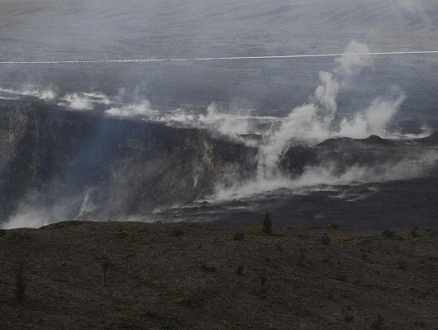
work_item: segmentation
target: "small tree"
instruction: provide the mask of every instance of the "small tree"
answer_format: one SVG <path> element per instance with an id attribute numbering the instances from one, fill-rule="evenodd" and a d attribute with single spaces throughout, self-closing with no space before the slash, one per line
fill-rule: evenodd
<path id="1" fill-rule="evenodd" d="M 104 283 L 105 288 L 107 285 L 107 272 L 111 267 L 112 269 L 113 265 L 110 259 L 106 258 L 101 262 L 101 264 L 103 273 Z"/>
<path id="2" fill-rule="evenodd" d="M 272 234 L 272 220 L 269 214 L 270 213 L 266 213 L 263 222 L 263 230 L 262 228 L 263 233 L 270 235 Z"/>
<path id="3" fill-rule="evenodd" d="M 14 292 L 16 301 L 20 303 L 22 303 L 24 300 L 26 289 L 26 282 L 24 276 L 24 263 L 20 263 L 18 267 L 15 279 L 15 290 Z"/>

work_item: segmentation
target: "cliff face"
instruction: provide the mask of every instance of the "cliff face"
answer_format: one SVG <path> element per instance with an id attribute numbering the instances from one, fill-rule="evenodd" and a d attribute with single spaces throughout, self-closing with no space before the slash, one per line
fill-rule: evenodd
<path id="1" fill-rule="evenodd" d="M 30 223 L 35 226 L 66 219 L 89 219 L 93 220 L 126 219 L 139 216 L 145 218 L 175 205 L 184 206 L 212 195 L 217 187 L 242 187 L 250 191 L 243 198 L 257 192 L 257 184 L 264 185 L 269 177 L 260 178 L 260 150 L 221 138 L 215 138 L 206 130 L 169 127 L 163 124 L 134 120 L 108 118 L 100 113 L 64 111 L 51 103 L 21 101 L 0 105 L 0 224 L 12 219 L 15 226 L 25 226 Z M 297 185 L 344 184 L 394 181 L 438 177 L 438 150 L 437 133 L 426 138 L 413 140 L 387 140 L 374 136 L 361 140 L 346 138 L 329 139 L 315 146 L 292 146 L 282 153 L 277 165 L 283 179 Z M 270 202 L 255 199 L 253 210 L 277 207 Z M 316 208 L 311 197 L 307 206 L 300 202 L 296 209 Z M 218 212 L 213 205 L 201 203 L 201 213 L 207 208 L 214 214 Z M 231 190 L 229 202 L 241 198 Z M 159 212 L 161 217 L 174 217 L 171 213 Z M 421 192 L 418 198 L 423 200 L 430 192 Z M 184 207 L 184 216 L 193 217 Z"/>
<path id="2" fill-rule="evenodd" d="M 374 135 L 364 139 L 354 139 L 345 137 L 329 139 L 313 147 L 303 146 L 294 146 L 288 149 L 283 155 L 279 165 L 283 172 L 294 178 L 300 176 L 309 168 L 330 168 L 332 175 L 342 176 L 354 169 L 365 169 L 377 179 L 383 175 L 390 177 L 394 169 L 405 173 L 399 179 L 414 177 L 418 176 L 417 173 L 426 176 L 435 173 L 438 166 L 438 133 L 434 133 L 426 138 L 407 140 L 386 140 Z"/>
<path id="3" fill-rule="evenodd" d="M 215 139 L 202 130 L 170 128 L 160 124 L 137 121 L 112 119 L 98 115 L 61 111 L 54 106 L 46 103 L 22 103 L 2 107 L 0 114 L 0 220 L 4 221 L 21 207 L 44 207 L 52 210 L 56 217 L 79 218 L 91 216 L 95 219 L 139 215 L 151 212 L 156 207 L 188 203 L 211 193 L 216 184 L 227 184 L 244 180 L 255 171 L 255 150 L 242 145 Z"/>

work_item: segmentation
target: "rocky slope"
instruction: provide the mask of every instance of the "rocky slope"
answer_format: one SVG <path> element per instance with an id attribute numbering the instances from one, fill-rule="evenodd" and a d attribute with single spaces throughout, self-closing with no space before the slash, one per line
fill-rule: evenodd
<path id="1" fill-rule="evenodd" d="M 370 218 L 370 214 L 380 213 L 379 208 L 389 209 L 393 217 L 399 217 L 398 206 L 404 197 L 416 205 L 432 199 L 438 174 L 438 147 L 437 132 L 424 139 L 386 140 L 374 135 L 366 139 L 334 138 L 313 146 L 293 145 L 278 155 L 278 168 L 270 169 L 277 177 L 261 176 L 263 153 L 269 146 L 261 135 L 251 134 L 244 136 L 260 147 L 253 147 L 218 136 L 204 129 L 169 127 L 162 123 L 139 120 L 110 118 L 97 111 L 82 112 L 66 111 L 51 102 L 25 101 L 3 102 L 0 109 L 0 222 L 13 221 L 13 227 L 31 226 L 35 227 L 65 219 L 90 219 L 97 220 L 142 218 L 146 220 L 160 217 L 175 220 L 183 206 L 182 218 L 203 220 L 204 215 L 221 212 L 220 218 L 253 218 L 252 212 L 261 213 L 267 210 L 306 221 L 327 217 L 334 210 L 349 209 L 336 217 L 350 217 L 352 210 L 371 210 L 362 214 L 355 214 L 353 218 Z M 277 179 L 280 177 L 296 188 L 326 185 L 338 186 L 341 192 L 350 186 L 357 186 L 357 191 L 346 191 L 349 197 L 346 203 L 330 194 L 321 195 L 322 200 L 315 201 L 312 195 L 301 200 L 291 200 L 298 192 L 282 191 L 278 200 L 276 185 L 272 187 L 272 195 L 276 200 L 264 200 L 263 195 L 256 197 L 261 200 L 252 205 L 248 204 L 251 194 L 271 179 Z M 215 193 L 217 187 L 241 188 L 254 181 L 244 196 L 234 197 L 232 188 L 224 207 L 202 202 Z M 381 187 L 369 189 L 379 202 L 363 199 L 367 188 L 361 189 L 358 184 L 393 182 L 404 196 L 375 194 Z M 438 207 L 428 202 L 434 209 L 428 211 L 427 221 L 435 217 Z M 415 218 L 419 208 L 412 208 L 411 212 L 406 213 L 408 218 Z M 429 181 L 428 188 L 422 183 L 413 179 Z M 412 183 L 410 188 L 405 189 L 402 183 Z M 289 200 L 279 205 L 278 201 L 285 198 Z M 317 211 L 324 204 L 326 209 Z"/>
<path id="2" fill-rule="evenodd" d="M 0 220 L 4 220 L 21 207 L 46 208 L 51 216 L 71 219 L 87 215 L 99 220 L 116 215 L 120 217 L 147 213 L 156 207 L 188 203 L 211 192 L 218 181 L 225 185 L 245 180 L 255 169 L 255 150 L 236 144 L 213 138 L 204 130 L 170 128 L 165 125 L 139 121 L 111 119 L 95 114 L 62 111 L 55 106 L 47 103 L 32 102 L 4 106 L 0 112 L 0 199 Z"/>
<path id="3" fill-rule="evenodd" d="M 0 233 L 0 326 L 2 330 L 31 329 L 264 329 L 436 329 L 438 323 L 436 308 L 438 303 L 437 232 L 419 229 L 408 232 L 350 232 L 335 228 L 337 223 L 323 229 L 278 228 L 274 217 L 274 236 L 263 235 L 258 227 L 240 228 L 186 223 L 168 224 L 63 222 L 36 230 L 26 229 L 5 230 Z M 26 286 L 21 303 L 16 300 L 16 274 L 22 263 L 23 267 L 22 278 Z M 105 286 L 104 273 L 103 265 L 107 265 Z"/>

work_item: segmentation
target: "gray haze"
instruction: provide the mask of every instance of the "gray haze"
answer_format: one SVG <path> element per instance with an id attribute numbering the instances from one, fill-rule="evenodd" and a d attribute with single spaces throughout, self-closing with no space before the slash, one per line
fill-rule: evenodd
<path id="1" fill-rule="evenodd" d="M 88 1 L 76 0 L 34 1 L 26 0 L 2 0 L 0 14 L 0 61 L 41 60 L 74 60 L 243 56 L 331 53 L 341 53 L 352 40 L 367 45 L 371 52 L 438 50 L 438 3 L 433 0 L 340 0 L 244 1 L 226 0 L 210 1 L 190 0 L 182 1 L 170 0 L 128 1 L 102 0 Z M 158 108 L 175 108 L 185 105 L 199 105 L 203 108 L 212 102 L 223 102 L 232 111 L 252 109 L 269 115 L 283 115 L 306 100 L 318 83 L 318 71 L 333 69 L 332 59 L 312 59 L 193 63 L 177 63 L 61 65 L 34 66 L 4 65 L 0 66 L 0 82 L 3 87 L 16 87 L 26 84 L 53 87 L 66 92 L 100 91 L 114 95 L 122 88 L 129 93 L 136 93 L 149 100 Z M 408 95 L 401 112 L 408 119 L 424 123 L 432 118 L 437 84 L 438 54 L 376 58 L 373 70 L 365 72 L 346 90 L 341 93 L 340 111 L 349 111 L 356 106 L 363 107 L 378 95 L 387 92 L 395 84 Z"/>
<path id="2" fill-rule="evenodd" d="M 427 221 L 435 221 L 438 208 L 428 198 L 436 194 L 436 134 L 424 142 L 404 143 L 402 138 L 437 130 L 438 53 L 370 56 L 378 52 L 413 52 L 438 51 L 438 4 L 436 0 L 214 0 L 0 0 L 0 98 L 7 104 L 31 97 L 50 101 L 37 111 L 16 110 L 17 120 L 3 119 L 4 143 L 12 156 L 4 152 L 2 161 L 10 171 L 3 175 L 8 206 L 3 215 L 16 227 L 39 218 L 47 221 L 96 215 L 98 206 L 107 211 L 109 205 L 117 209 L 125 206 L 126 216 L 142 216 L 167 199 L 167 204 L 152 212 L 169 212 L 172 219 L 177 218 L 182 208 L 166 209 L 171 204 L 195 202 L 194 211 L 204 217 L 207 209 L 215 215 L 231 199 L 231 208 L 246 205 L 243 212 L 258 212 L 268 203 L 286 218 L 293 212 L 305 223 L 322 219 L 348 217 L 358 207 L 363 207 L 362 220 L 380 221 L 381 210 L 389 209 L 386 221 L 390 223 L 401 214 L 409 219 L 421 209 Z M 23 61 L 79 61 L 272 56 L 328 53 L 345 54 L 334 58 L 301 58 L 131 63 L 58 63 L 34 64 L 4 63 Z M 338 164 L 337 143 L 351 140 L 325 140 L 335 137 L 365 138 L 371 134 L 400 141 L 394 145 L 375 136 L 364 142 L 351 142 L 357 147 L 338 154 L 354 155 L 354 159 Z M 224 181 L 217 173 L 234 174 L 231 187 L 213 186 Z M 249 138 L 246 146 L 222 140 L 223 136 L 245 137 Z M 216 131 L 212 138 L 203 130 L 180 130 L 181 126 Z M 5 119 L 14 108 L 5 105 L 2 114 Z M 125 119 L 121 116 L 158 122 L 154 124 Z M 401 199 L 406 202 L 407 211 L 398 211 Z M 224 167 L 225 171 L 214 171 L 212 164 Z M 212 150 L 219 150 L 214 158 L 206 157 Z M 202 199 L 214 191 L 216 195 L 207 201 Z M 254 192 L 260 194 L 252 210 Z M 306 142 L 292 147 L 291 140 Z M 324 206 L 315 214 L 315 204 Z M 292 173 L 287 179 L 282 176 L 284 171 Z M 185 193 L 191 184 L 193 195 Z M 161 124 L 177 124 L 170 129 Z M 397 188 L 403 195 L 391 194 Z M 335 187 L 324 190 L 320 185 Z M 92 117 L 82 111 L 93 111 Z"/>
<path id="3" fill-rule="evenodd" d="M 433 0 L 335 0 L 249 1 L 221 0 L 217 1 L 193 0 L 180 1 L 172 0 L 126 1 L 104 0 L 90 1 L 74 0 L 36 1 L 22 0 L 3 0 L 1 14 L 2 59 L 73 59 L 151 57 L 188 57 L 237 55 L 339 52 L 352 40 L 368 44 L 374 51 L 387 51 L 427 49 L 437 45 L 438 4 Z"/>

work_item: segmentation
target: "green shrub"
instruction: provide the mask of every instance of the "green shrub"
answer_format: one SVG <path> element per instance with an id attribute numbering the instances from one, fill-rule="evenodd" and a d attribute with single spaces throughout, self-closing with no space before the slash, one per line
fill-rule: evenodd
<path id="1" fill-rule="evenodd" d="M 340 227 L 340 223 L 337 221 L 331 221 L 327 226 L 327 228 L 332 229 L 339 229 Z"/>
<path id="2" fill-rule="evenodd" d="M 20 303 L 24 301 L 26 289 L 26 284 L 24 272 L 24 263 L 20 263 L 17 270 L 15 280 L 15 288 L 14 292 L 15 296 L 15 300 Z"/>
<path id="3" fill-rule="evenodd" d="M 268 235 L 272 235 L 272 220 L 269 214 L 270 213 L 266 213 L 263 221 L 263 225 L 262 232 Z"/>
<path id="4" fill-rule="evenodd" d="M 243 240 L 245 236 L 245 235 L 243 231 L 238 231 L 234 233 L 232 237 L 233 240 Z"/>
<path id="5" fill-rule="evenodd" d="M 412 237 L 413 238 L 417 238 L 418 236 L 418 231 L 417 233 L 418 229 L 418 226 L 414 226 L 414 227 L 411 231 L 410 233 Z"/>
<path id="6" fill-rule="evenodd" d="M 162 290 L 167 288 L 167 282 L 165 281 L 156 280 L 152 280 L 148 282 L 152 287 L 158 290 Z"/>
<path id="7" fill-rule="evenodd" d="M 304 254 L 302 252 L 298 258 L 297 263 L 298 266 L 303 268 L 306 267 L 305 261 L 306 259 Z"/>
<path id="8" fill-rule="evenodd" d="M 398 266 L 399 264 L 399 269 L 401 270 L 405 270 L 407 269 L 407 265 L 405 260 L 403 259 L 399 259 Z"/>
<path id="9" fill-rule="evenodd" d="M 346 322 L 350 322 L 353 321 L 354 317 L 351 315 L 347 315 L 344 317 L 344 321 Z"/>
<path id="10" fill-rule="evenodd" d="M 118 230 L 120 231 L 115 232 L 114 236 L 115 234 L 115 236 L 120 238 L 124 238 L 130 235 L 125 231 L 121 229 Z"/>
<path id="11" fill-rule="evenodd" d="M 205 264 L 205 263 L 201 265 L 201 269 L 207 272 L 215 272 L 217 270 L 215 266 L 207 264 Z"/>
<path id="12" fill-rule="evenodd" d="M 174 237 L 180 238 L 181 237 L 184 235 L 184 231 L 180 228 L 174 227 L 172 229 L 171 236 Z"/>
<path id="13" fill-rule="evenodd" d="M 176 325 L 174 323 L 168 322 L 162 322 L 164 323 L 160 323 L 157 327 L 157 329 L 162 330 L 170 330 L 177 329 Z"/>
<path id="14" fill-rule="evenodd" d="M 395 232 L 390 230 L 391 229 L 385 229 L 382 233 L 381 235 L 384 237 L 391 238 L 395 236 Z"/>
<path id="15" fill-rule="evenodd" d="M 103 270 L 104 285 L 106 288 L 107 284 L 107 273 L 109 269 L 113 268 L 114 265 L 113 264 L 110 259 L 106 258 L 101 262 L 102 272 Z"/>
<path id="16" fill-rule="evenodd" d="M 181 296 L 177 298 L 173 299 L 173 302 L 180 305 L 187 307 L 197 308 L 201 306 L 204 302 L 205 297 L 201 294 L 202 295 L 186 296 Z"/>
<path id="17" fill-rule="evenodd" d="M 251 293 L 258 296 L 263 296 L 267 294 L 267 290 L 265 286 L 257 283 L 254 283 L 251 287 Z"/>
<path id="18" fill-rule="evenodd" d="M 236 269 L 236 274 L 238 275 L 242 275 L 243 273 L 244 266 L 241 264 L 239 264 Z"/>
<path id="19" fill-rule="evenodd" d="M 376 330 L 382 330 L 384 326 L 384 320 L 381 314 L 378 314 L 376 318 L 371 324 L 371 329 Z"/>

